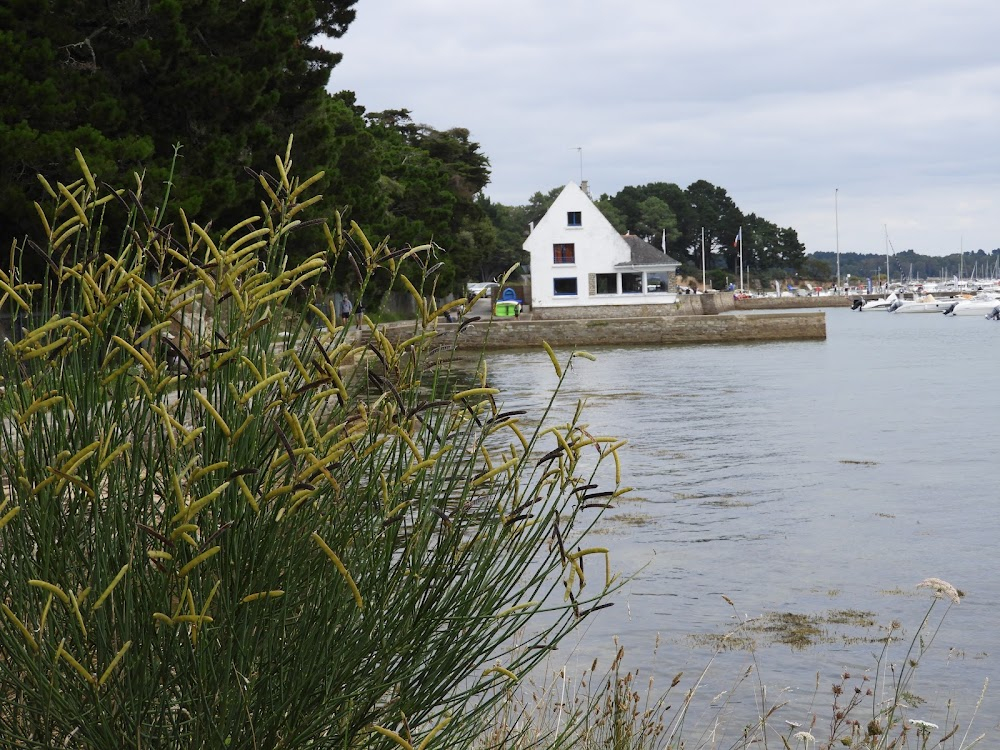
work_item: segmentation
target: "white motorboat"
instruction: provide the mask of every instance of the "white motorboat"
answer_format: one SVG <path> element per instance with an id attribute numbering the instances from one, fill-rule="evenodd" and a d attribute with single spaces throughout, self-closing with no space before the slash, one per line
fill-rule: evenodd
<path id="1" fill-rule="evenodd" d="M 894 291 L 884 298 L 866 301 L 859 309 L 861 311 L 887 311 L 894 302 L 899 301 L 897 296 Z"/>
<path id="2" fill-rule="evenodd" d="M 992 294 L 984 295 L 982 294 L 970 299 L 965 299 L 958 302 L 952 307 L 944 311 L 944 315 L 955 316 L 984 316 L 991 313 L 994 308 L 1000 303 L 1000 298 Z"/>
<path id="3" fill-rule="evenodd" d="M 891 307 L 889 311 L 895 313 L 942 313 L 955 304 L 957 300 L 951 298 L 941 299 L 937 299 L 932 295 L 926 295 L 910 301 L 900 300 Z"/>

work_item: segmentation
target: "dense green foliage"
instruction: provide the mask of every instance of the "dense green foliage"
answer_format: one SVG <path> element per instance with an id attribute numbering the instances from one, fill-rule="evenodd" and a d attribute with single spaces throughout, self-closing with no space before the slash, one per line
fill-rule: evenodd
<path id="1" fill-rule="evenodd" d="M 243 2 L 198 2 L 194 0 L 94 3 L 81 0 L 14 0 L 0 8 L 0 49 L 6 62 L 0 80 L 4 95 L 0 109 L 0 178 L 5 190 L 2 205 L 5 243 L 27 233 L 31 201 L 39 196 L 35 173 L 68 183 L 73 147 L 85 149 L 98 176 L 117 182 L 135 169 L 145 172 L 152 196 L 161 191 L 175 143 L 183 143 L 182 164 L 173 187 L 174 201 L 190 215 L 210 215 L 218 221 L 241 215 L 256 204 L 255 185 L 243 175 L 244 167 L 273 169 L 272 155 L 281 150 L 291 130 L 323 114 L 325 85 L 340 56 L 317 45 L 318 36 L 340 37 L 354 17 L 354 0 L 247 0 Z M 323 165 L 330 157 L 321 141 L 310 143 L 300 134 L 299 150 Z"/>
<path id="2" fill-rule="evenodd" d="M 742 227 L 743 263 L 753 269 L 755 274 L 770 271 L 779 271 L 784 274 L 797 271 L 803 263 L 805 249 L 793 229 L 779 227 L 754 213 L 744 214 L 724 189 L 701 179 L 683 189 L 673 183 L 654 183 L 640 187 L 627 187 L 614 196 L 604 198 L 620 212 L 630 232 L 652 237 L 658 244 L 665 230 L 667 251 L 690 270 L 700 268 L 702 259 L 702 230 L 704 230 L 705 264 L 707 268 L 722 268 L 738 275 L 740 250 L 734 242 Z"/>
<path id="3" fill-rule="evenodd" d="M 13 0 L 0 6 L 0 50 L 5 60 L 0 83 L 0 247 L 33 234 L 37 226 L 32 201 L 43 201 L 44 192 L 34 176 L 42 173 L 53 183 L 71 181 L 74 147 L 84 150 L 99 181 L 122 184 L 134 170 L 142 173 L 149 206 L 160 204 L 176 143 L 181 157 L 170 188 L 172 209 L 161 225 L 177 222 L 180 209 L 190 218 L 226 223 L 258 211 L 260 181 L 278 185 L 273 154 L 282 150 L 291 132 L 295 134 L 297 169 L 325 173 L 315 187 L 373 237 L 395 237 L 397 244 L 435 242 L 443 262 L 441 287 L 457 287 L 459 279 L 480 273 L 495 244 L 495 231 L 474 198 L 489 180 L 489 163 L 465 129 L 442 131 L 412 123 L 406 111 L 368 114 L 350 91 L 331 95 L 325 90 L 340 55 L 321 46 L 319 40 L 340 38 L 354 18 L 354 0 L 157 0 L 92 4 L 77 0 Z M 298 233 L 287 246 L 292 257 L 306 257 L 320 239 L 315 230 Z M 349 268 L 337 267 L 330 283 L 343 286 L 352 275 Z M 28 271 L 37 276 L 42 261 L 30 256 Z M 502 270 L 497 260 L 487 269 L 492 276 Z M 376 297 L 381 279 L 368 293 Z"/>

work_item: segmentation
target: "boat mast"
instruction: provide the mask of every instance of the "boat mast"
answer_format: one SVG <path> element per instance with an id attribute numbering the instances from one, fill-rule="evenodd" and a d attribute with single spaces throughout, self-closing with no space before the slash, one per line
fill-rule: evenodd
<path id="1" fill-rule="evenodd" d="M 836 248 L 837 285 L 838 290 L 840 288 L 841 282 L 840 256 L 839 247 L 839 222 L 838 199 L 839 188 L 835 188 L 835 226 Z"/>
<path id="2" fill-rule="evenodd" d="M 884 224 L 885 240 L 885 248 L 887 265 L 886 268 L 887 270 L 886 287 L 888 290 L 889 280 L 889 243 L 887 229 L 887 225 Z"/>

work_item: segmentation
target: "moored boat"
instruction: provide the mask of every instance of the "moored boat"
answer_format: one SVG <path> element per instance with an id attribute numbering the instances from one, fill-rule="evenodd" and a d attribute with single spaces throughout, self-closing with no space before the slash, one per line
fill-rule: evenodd
<path id="1" fill-rule="evenodd" d="M 895 291 L 886 297 L 865 302 L 859 309 L 861 311 L 887 311 L 894 302 L 899 301 Z"/>
<path id="2" fill-rule="evenodd" d="M 937 299 L 931 294 L 910 301 L 900 300 L 894 306 L 890 308 L 890 312 L 897 313 L 942 313 L 947 309 L 955 304 L 957 300 L 951 299 Z"/>
<path id="3" fill-rule="evenodd" d="M 980 316 L 989 314 L 1000 302 L 1000 298 L 993 294 L 981 294 L 970 299 L 966 299 L 956 302 L 954 306 L 944 311 L 944 314 L 950 316 Z"/>

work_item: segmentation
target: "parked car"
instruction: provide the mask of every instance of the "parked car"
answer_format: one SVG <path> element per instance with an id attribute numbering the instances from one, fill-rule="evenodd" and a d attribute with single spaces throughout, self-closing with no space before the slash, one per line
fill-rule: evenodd
<path id="1" fill-rule="evenodd" d="M 499 285 L 495 282 L 472 282 L 467 284 L 467 294 L 471 297 L 476 295 L 485 289 L 484 297 L 492 297 L 495 291 L 499 289 Z"/>

